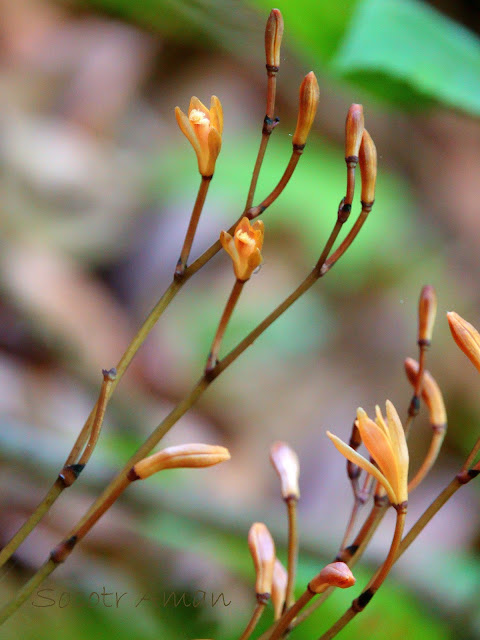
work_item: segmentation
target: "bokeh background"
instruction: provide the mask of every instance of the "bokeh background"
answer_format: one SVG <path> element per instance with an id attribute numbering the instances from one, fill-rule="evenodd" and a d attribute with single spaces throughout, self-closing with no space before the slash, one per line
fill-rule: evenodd
<path id="1" fill-rule="evenodd" d="M 357 405 L 369 410 L 389 397 L 404 416 L 412 393 L 403 373 L 403 358 L 416 355 L 416 304 L 422 284 L 434 284 L 439 298 L 438 321 L 427 365 L 444 390 L 451 425 L 437 467 L 411 498 L 410 525 L 457 471 L 479 432 L 478 374 L 450 338 L 444 312 L 453 309 L 480 327 L 479 260 L 480 55 L 478 3 L 468 0 L 281 0 L 286 25 L 276 110 L 282 122 L 273 134 L 255 200 L 269 193 L 289 159 L 300 79 L 313 68 L 321 85 L 321 103 L 311 138 L 289 187 L 265 216 L 264 266 L 248 285 L 227 334 L 223 352 L 236 343 L 304 278 L 322 247 L 345 189 L 343 134 L 346 111 L 352 102 L 363 102 L 367 126 L 377 144 L 380 169 L 376 205 L 362 233 L 342 261 L 220 377 L 165 439 L 166 444 L 202 441 L 229 446 L 233 460 L 210 470 L 170 472 L 131 488 L 44 586 L 50 590 L 26 603 L 1 632 L 6 640 L 74 637 L 78 640 L 237 638 L 254 607 L 253 570 L 245 538 L 252 521 L 265 521 L 275 535 L 280 557 L 285 560 L 285 512 L 268 454 L 271 441 L 285 438 L 298 452 L 302 468 L 299 522 L 302 543 L 299 588 L 336 552 L 352 503 L 344 462 L 325 438 L 326 428 L 347 439 Z M 218 94 L 225 111 L 224 143 L 192 253 L 198 256 L 242 211 L 261 132 L 265 90 L 263 30 L 271 5 L 265 0 L 0 0 L 0 189 L 1 195 L 0 306 L 0 543 L 5 543 L 41 499 L 58 472 L 98 393 L 102 367 L 113 367 L 150 308 L 170 282 L 198 184 L 195 155 L 175 124 L 174 105 L 186 109 L 192 93 L 205 102 Z M 198 377 L 233 278 L 228 256 L 219 254 L 180 293 L 135 360 L 111 401 L 98 449 L 76 485 L 62 497 L 0 575 L 0 594 L 3 602 L 33 573 L 145 436 L 185 394 Z M 471 639 L 480 637 L 478 590 L 480 583 L 480 484 L 472 482 L 441 511 L 398 565 L 369 608 L 341 635 L 347 638 Z M 294 637 L 316 639 L 352 600 L 352 594 L 338 593 Z M 387 517 L 356 573 L 361 586 L 387 552 L 393 522 Z M 412 434 L 412 468 L 419 464 L 431 438 L 423 409 Z M 197 592 L 207 593 L 200 607 L 164 605 L 165 595 Z"/>

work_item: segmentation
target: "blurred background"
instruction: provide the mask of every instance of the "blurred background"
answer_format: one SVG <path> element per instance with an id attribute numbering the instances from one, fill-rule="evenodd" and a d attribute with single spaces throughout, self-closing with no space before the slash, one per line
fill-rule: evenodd
<path id="1" fill-rule="evenodd" d="M 353 503 L 343 461 L 325 437 L 326 428 L 347 439 L 357 405 L 370 412 L 389 397 L 404 417 L 412 393 L 402 369 L 405 356 L 416 356 L 417 298 L 424 283 L 435 285 L 439 301 L 438 321 L 427 365 L 445 392 L 450 428 L 437 467 L 411 498 L 408 527 L 455 474 L 478 435 L 480 408 L 477 373 L 450 337 L 444 313 L 452 308 L 480 329 L 478 184 L 480 148 L 480 14 L 475 0 L 281 0 L 285 31 L 276 112 L 281 121 L 271 138 L 255 201 L 261 200 L 277 182 L 289 159 L 300 81 L 313 68 L 320 82 L 321 100 L 314 130 L 289 187 L 265 215 L 264 265 L 245 290 L 225 338 L 223 354 L 270 312 L 304 277 L 319 255 L 345 191 L 343 136 L 346 111 L 353 101 L 364 104 L 366 124 L 378 147 L 379 169 L 377 202 L 364 229 L 342 261 L 224 373 L 170 433 L 164 443 L 207 442 L 229 446 L 233 460 L 210 470 L 169 472 L 131 488 L 44 586 L 5 626 L 1 638 L 31 640 L 75 636 L 76 640 L 238 638 L 254 607 L 253 568 L 245 537 L 252 522 L 265 521 L 276 538 L 279 556 L 285 561 L 285 515 L 277 478 L 267 458 L 271 442 L 284 438 L 297 450 L 302 466 L 299 524 L 302 543 L 299 588 L 336 553 Z M 197 256 L 242 212 L 259 141 L 265 106 L 264 27 L 271 5 L 263 0 L 0 0 L 0 183 L 1 195 L 0 308 L 0 545 L 5 543 L 39 502 L 55 478 L 97 396 L 103 368 L 114 367 L 140 323 L 171 280 L 199 182 L 195 155 L 175 123 L 174 106 L 186 110 L 192 94 L 207 103 L 213 93 L 222 101 L 225 117 L 223 146 L 191 255 Z M 218 255 L 185 286 L 141 350 L 112 399 L 97 450 L 75 486 L 64 494 L 0 575 L 2 603 L 22 585 L 151 430 L 188 391 L 199 375 L 233 279 L 229 257 Z M 467 640 L 480 637 L 478 590 L 480 583 L 480 483 L 474 481 L 447 504 L 400 562 L 369 608 L 343 632 L 342 638 Z M 352 600 L 351 593 L 337 593 L 293 637 L 316 639 Z M 394 523 L 387 516 L 356 573 L 360 587 L 386 555 Z M 412 469 L 418 468 L 430 440 L 428 417 L 422 409 L 412 434 Z M 202 599 L 197 607 L 164 603 L 172 592 Z"/>

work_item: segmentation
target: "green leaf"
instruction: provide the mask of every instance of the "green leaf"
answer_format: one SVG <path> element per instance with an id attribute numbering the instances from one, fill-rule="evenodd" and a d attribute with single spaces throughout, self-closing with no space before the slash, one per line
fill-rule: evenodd
<path id="1" fill-rule="evenodd" d="M 332 63 L 332 70 L 345 79 L 353 80 L 367 88 L 372 83 L 371 88 L 378 94 L 383 92 L 386 98 L 389 86 L 385 78 L 393 78 L 395 92 L 392 99 L 400 100 L 407 87 L 423 96 L 434 99 L 475 114 L 480 114 L 480 41 L 474 34 L 427 6 L 415 0 L 364 0 L 358 6 L 344 41 Z"/>

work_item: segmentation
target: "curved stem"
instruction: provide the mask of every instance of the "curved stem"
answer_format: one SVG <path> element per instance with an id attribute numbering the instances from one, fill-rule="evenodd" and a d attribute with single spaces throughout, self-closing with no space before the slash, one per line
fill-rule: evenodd
<path id="1" fill-rule="evenodd" d="M 204 205 L 212 177 L 213 176 L 202 176 L 200 185 L 195 203 L 192 211 L 183 246 L 175 270 L 175 278 L 180 278 L 183 274 L 185 270 L 199 221 Z"/>
<path id="2" fill-rule="evenodd" d="M 303 152 L 303 149 L 299 150 L 294 147 L 288 164 L 279 182 L 270 194 L 257 206 L 249 208 L 246 212 L 247 217 L 251 220 L 253 219 L 265 211 L 281 194 L 287 185 L 294 171 Z"/>
<path id="3" fill-rule="evenodd" d="M 395 530 L 389 552 L 386 559 L 381 568 L 360 596 L 353 601 L 351 606 L 337 622 L 326 632 L 321 636 L 319 640 L 330 640 L 336 636 L 357 614 L 363 611 L 385 580 L 395 561 L 397 553 L 400 543 L 405 523 L 406 509 L 406 505 L 400 505 L 396 507 L 397 509 L 397 514 Z"/>
<path id="4" fill-rule="evenodd" d="M 206 372 L 213 370 L 217 362 L 217 358 L 223 337 L 229 321 L 243 288 L 245 282 L 237 279 L 233 287 L 222 314 L 210 351 L 207 361 L 206 368 Z"/>
<path id="5" fill-rule="evenodd" d="M 300 596 L 300 597 L 282 616 L 273 626 L 271 635 L 267 637 L 271 640 L 276 640 L 280 639 L 289 626 L 302 609 L 316 594 L 308 589 Z"/>
<path id="6" fill-rule="evenodd" d="M 266 606 L 266 602 L 258 602 L 254 610 L 253 614 L 239 640 L 248 640 L 253 632 L 261 617 L 264 611 Z"/>

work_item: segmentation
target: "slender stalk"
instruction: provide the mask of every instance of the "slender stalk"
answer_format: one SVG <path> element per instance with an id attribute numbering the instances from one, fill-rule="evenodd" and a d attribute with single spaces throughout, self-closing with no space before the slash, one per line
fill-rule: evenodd
<path id="1" fill-rule="evenodd" d="M 347 235 L 339 246 L 327 259 L 322 267 L 322 272 L 326 273 L 328 271 L 332 268 L 345 253 L 351 245 L 363 226 L 372 208 L 372 203 L 362 203 L 362 210 L 354 224 Z"/>
<path id="2" fill-rule="evenodd" d="M 22 543 L 41 520 L 49 510 L 63 490 L 66 487 L 58 476 L 48 492 L 32 514 L 17 532 L 3 548 L 0 552 L 0 567 L 4 565 Z"/>
<path id="3" fill-rule="evenodd" d="M 297 501 L 296 497 L 291 497 L 286 500 L 288 515 L 288 565 L 287 570 L 288 574 L 285 603 L 287 608 L 292 606 L 295 599 L 294 592 L 296 574 L 298 557 L 298 536 L 297 513 Z"/>
<path id="4" fill-rule="evenodd" d="M 193 242 L 200 217 L 205 201 L 211 181 L 213 176 L 204 176 L 202 175 L 197 197 L 193 208 L 180 256 L 175 269 L 175 278 L 181 278 L 185 270 L 186 266 Z"/>
<path id="5" fill-rule="evenodd" d="M 174 424 L 191 408 L 213 380 L 215 379 L 231 364 L 281 315 L 320 278 L 329 270 L 314 268 L 301 284 L 272 312 L 233 349 L 225 358 L 218 362 L 214 369 L 203 375 L 190 392 L 167 416 L 157 427 L 93 504 L 85 515 L 72 531 L 72 536 L 78 535 L 79 530 L 85 536 L 84 524 L 88 522 L 96 522 L 94 514 L 98 511 L 104 512 L 103 505 L 109 502 L 111 498 L 123 485 L 130 470 L 138 461 L 147 456 Z M 186 278 L 191 277 L 187 268 L 184 278 L 178 281 L 173 281 L 140 330 L 127 350 L 117 368 L 117 376 L 110 387 L 110 396 L 121 376 L 158 317 L 163 311 L 179 290 Z M 24 600 L 20 601 L 19 595 L 24 593 L 23 589 L 0 613 L 0 621 L 6 620 L 21 605 Z M 25 586 L 32 585 L 32 591 L 37 584 L 36 575 Z M 355 239 L 351 238 L 349 245 Z M 4 613 L 8 610 L 8 616 Z"/>
<path id="6" fill-rule="evenodd" d="M 283 634 L 304 606 L 309 603 L 312 598 L 317 594 L 308 588 L 307 588 L 297 601 L 291 606 L 275 624 L 272 628 L 273 629 L 271 635 L 267 637 L 271 640 L 277 640 L 282 637 Z M 324 588 L 328 588 L 326 584 Z"/>
<path id="7" fill-rule="evenodd" d="M 26 601 L 37 588 L 55 569 L 57 565 L 52 560 L 48 560 L 18 592 L 15 599 L 12 599 L 4 608 L 0 610 L 0 626 Z"/>
<path id="8" fill-rule="evenodd" d="M 446 432 L 446 424 L 442 425 L 432 425 L 433 433 L 428 451 L 420 467 L 414 477 L 410 481 L 408 485 L 408 490 L 409 494 L 422 482 L 433 466 L 436 461 L 444 440 Z"/>
<path id="9" fill-rule="evenodd" d="M 264 611 L 266 606 L 266 602 L 259 602 L 256 606 L 252 615 L 245 629 L 239 639 L 240 640 L 248 640 L 255 629 Z"/>
<path id="10" fill-rule="evenodd" d="M 114 370 L 103 372 L 104 378 L 96 407 L 95 416 L 92 424 L 85 424 L 74 446 L 56 480 L 39 505 L 16 533 L 0 552 L 0 568 L 4 565 L 42 519 L 60 495 L 64 489 L 72 485 L 88 461 L 96 445 L 103 421 L 108 398 L 108 393 L 115 377 Z M 80 459 L 75 463 L 83 442 L 89 436 L 88 442 Z"/>
<path id="11" fill-rule="evenodd" d="M 380 570 L 375 576 L 360 596 L 353 601 L 351 606 L 339 620 L 326 632 L 321 636 L 319 640 L 330 640 L 336 636 L 357 614 L 363 611 L 385 580 L 395 561 L 401 540 L 405 523 L 406 509 L 406 504 L 396 506 L 397 510 L 397 514 L 395 530 L 389 552 L 385 561 Z"/>
<path id="12" fill-rule="evenodd" d="M 274 114 L 276 94 L 276 72 L 267 71 L 268 75 L 267 86 L 267 98 L 266 113 L 262 129 L 262 136 L 254 168 L 245 206 L 245 212 L 249 210 L 252 206 L 258 180 L 260 172 L 269 140 L 274 127 L 278 124 L 278 120 L 274 118 Z"/>
<path id="13" fill-rule="evenodd" d="M 217 362 L 217 358 L 223 337 L 229 321 L 243 288 L 245 282 L 237 279 L 234 284 L 231 292 L 226 304 L 222 315 L 214 338 L 212 344 L 208 358 L 205 371 L 208 372 L 213 370 Z"/>
<path id="14" fill-rule="evenodd" d="M 253 219 L 262 213 L 278 198 L 285 188 L 291 178 L 301 156 L 304 148 L 300 149 L 294 147 L 288 164 L 279 182 L 270 194 L 257 206 L 249 208 L 246 212 L 246 216 L 251 220 Z"/>
<path id="15" fill-rule="evenodd" d="M 350 568 L 354 567 L 361 558 L 370 541 L 381 522 L 389 506 L 382 501 L 377 501 L 372 508 L 360 531 L 352 544 L 340 552 L 335 559 L 335 561 L 344 561 Z M 323 604 L 334 591 L 335 587 L 330 587 L 325 591 L 309 607 L 296 618 L 290 627 L 295 627 L 299 625 Z"/>
<path id="16" fill-rule="evenodd" d="M 420 409 L 420 401 L 425 368 L 426 348 L 424 344 L 419 344 L 419 367 L 413 396 L 408 409 L 408 415 L 405 424 L 405 434 L 407 438 L 414 419 L 418 414 Z"/>
<path id="17" fill-rule="evenodd" d="M 478 438 L 475 444 L 464 463 L 462 466 L 461 473 L 465 473 L 469 470 L 475 459 L 477 455 L 480 450 L 480 438 Z"/>
<path id="18" fill-rule="evenodd" d="M 103 380 L 99 397 L 96 406 L 96 411 L 94 420 L 92 426 L 89 439 L 81 456 L 77 464 L 83 467 L 87 464 L 93 452 L 98 440 L 103 423 L 107 405 L 110 389 L 116 377 L 116 372 L 115 368 L 110 370 L 103 370 Z"/>

